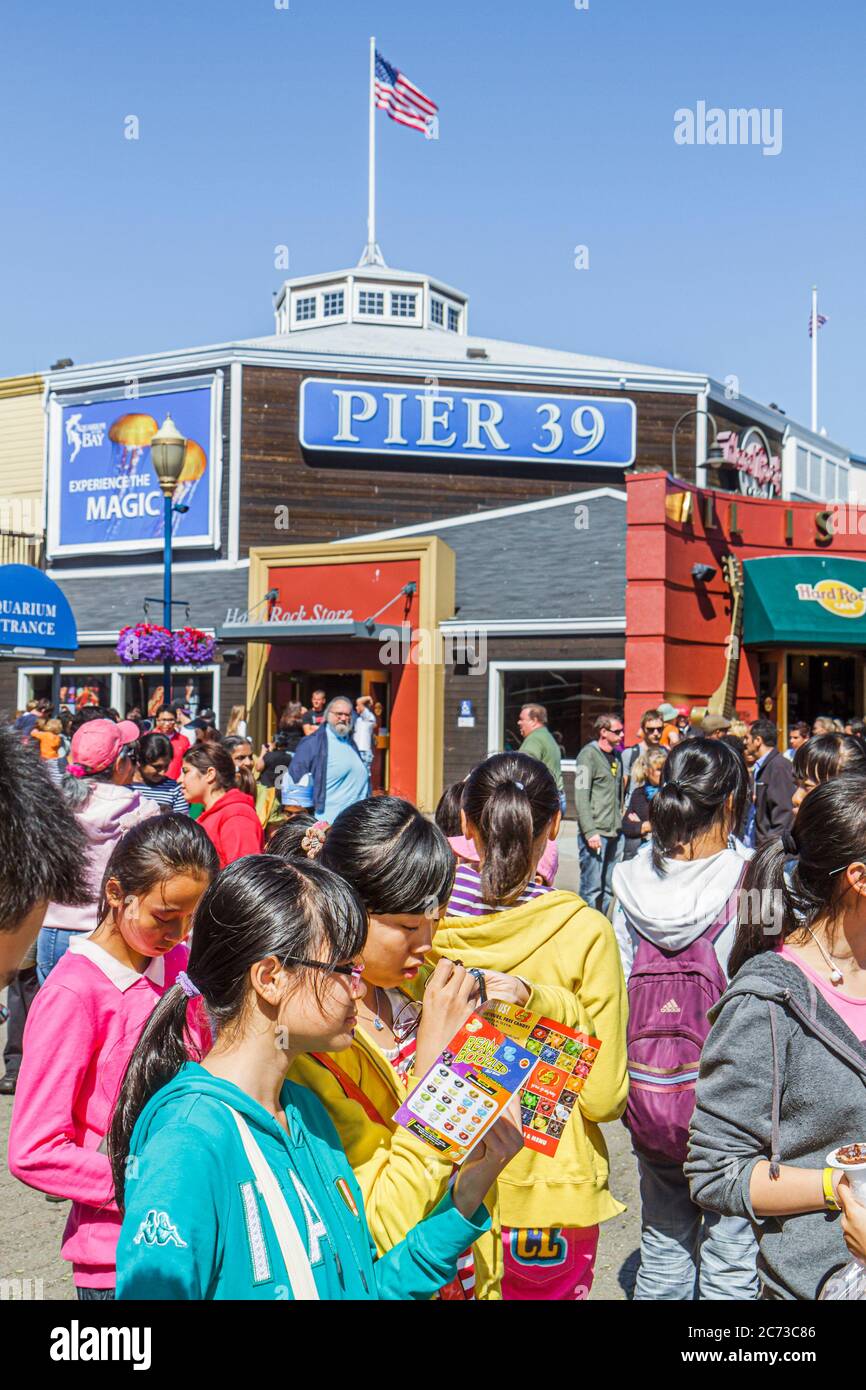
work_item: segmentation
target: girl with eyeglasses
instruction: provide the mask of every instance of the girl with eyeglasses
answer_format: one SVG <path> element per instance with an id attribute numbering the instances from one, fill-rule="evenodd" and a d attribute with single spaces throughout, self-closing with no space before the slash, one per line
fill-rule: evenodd
<path id="1" fill-rule="evenodd" d="M 703 1048 L 686 1171 L 694 1201 L 707 1210 L 751 1221 L 759 1246 L 758 1270 L 764 1299 L 814 1300 L 828 1275 L 847 1262 L 839 1195 L 840 1172 L 827 1164 L 827 1157 L 836 1147 L 866 1140 L 866 776 L 845 774 L 814 787 L 803 800 L 791 831 L 764 844 L 750 864 L 740 897 L 739 923 L 729 961 L 730 986 L 709 1013 L 712 1028 Z"/>
<path id="2" fill-rule="evenodd" d="M 440 1202 L 452 1176 L 452 1166 L 394 1122 L 391 1117 L 468 1017 L 479 996 L 479 981 L 459 964 L 442 959 L 433 970 L 426 964 L 437 923 L 448 901 L 455 875 L 455 857 L 441 830 L 404 799 L 382 796 L 360 802 L 342 812 L 332 825 L 294 822 L 276 833 L 268 852 L 290 861 L 309 856 L 340 875 L 359 896 L 369 917 L 363 955 L 366 996 L 358 1005 L 358 1025 L 351 1048 L 308 1051 L 296 1060 L 291 1075 L 319 1095 L 338 1131 L 363 1195 L 369 1226 L 380 1251 L 388 1251 Z M 463 1252 L 456 1278 L 440 1290 L 440 1298 L 499 1298 L 502 1260 L 495 1190 L 488 1198 L 495 1228 Z M 502 997 L 521 986 L 502 977 L 490 981 L 491 992 Z"/>
<path id="3" fill-rule="evenodd" d="M 522 1141 L 518 1118 L 512 1112 L 502 1117 L 431 1212 L 378 1260 L 364 1212 L 362 1194 L 328 1113 L 313 1092 L 285 1075 L 303 1054 L 341 1052 L 352 1044 L 365 991 L 359 962 L 368 926 L 360 899 L 341 878 L 316 864 L 289 864 L 272 855 L 248 856 L 228 867 L 207 890 L 196 913 L 189 965 L 152 1015 L 129 1064 L 111 1130 L 109 1146 L 118 1200 L 125 1213 L 118 1248 L 118 1297 L 129 1299 L 190 1299 L 317 1300 L 428 1299 L 455 1275 L 458 1255 L 491 1224 L 481 1200 Z M 215 1032 L 215 1045 L 200 1064 L 187 1060 L 184 1043 L 190 1001 L 201 999 Z"/>

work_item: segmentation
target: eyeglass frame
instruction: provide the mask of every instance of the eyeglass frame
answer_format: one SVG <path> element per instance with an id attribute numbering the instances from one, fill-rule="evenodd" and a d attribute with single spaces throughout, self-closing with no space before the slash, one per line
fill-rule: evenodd
<path id="1" fill-rule="evenodd" d="M 361 980 L 364 972 L 364 965 L 334 965 L 330 963 L 300 958 L 289 955 L 282 960 L 284 967 L 288 962 L 309 968 L 322 970 L 352 978 L 353 986 Z"/>

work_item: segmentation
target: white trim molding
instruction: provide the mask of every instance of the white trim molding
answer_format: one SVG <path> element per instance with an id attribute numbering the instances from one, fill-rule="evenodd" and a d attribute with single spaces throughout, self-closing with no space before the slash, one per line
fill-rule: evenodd
<path id="1" fill-rule="evenodd" d="M 540 636 L 625 632 L 627 620 L 623 614 L 618 616 L 578 619 L 542 619 L 536 620 L 514 619 L 488 620 L 452 619 L 440 623 L 441 631 L 457 635 L 475 633 L 482 633 L 490 637 L 503 635 Z"/>
<path id="2" fill-rule="evenodd" d="M 452 517 L 383 531 L 343 537 L 331 543 L 336 545 L 377 540 L 394 539 L 412 535 L 418 535 L 469 524 L 491 521 L 556 507 L 567 506 L 607 497 L 625 504 L 627 496 L 625 489 L 603 486 L 560 496 L 488 510 L 481 510 Z"/>

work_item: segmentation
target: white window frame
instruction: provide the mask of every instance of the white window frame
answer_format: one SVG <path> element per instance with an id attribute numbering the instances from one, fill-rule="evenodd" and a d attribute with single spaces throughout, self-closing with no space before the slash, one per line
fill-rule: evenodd
<path id="1" fill-rule="evenodd" d="M 491 660 L 488 666 L 488 756 L 502 751 L 504 740 L 504 674 L 508 671 L 540 671 L 625 670 L 625 658 L 604 659 L 522 660 Z M 576 758 L 562 759 L 562 771 L 574 772 L 576 765 Z"/>
<path id="2" fill-rule="evenodd" d="M 104 665 L 81 662 L 77 665 L 62 663 L 60 667 L 61 681 L 64 676 L 87 675 L 109 675 L 109 705 L 123 714 L 123 676 L 143 674 L 162 674 L 163 668 L 160 664 L 138 665 Z M 24 709 L 30 696 L 27 677 L 52 675 L 53 666 L 42 663 L 18 667 L 17 708 Z M 172 666 L 173 675 L 211 674 L 213 678 L 213 708 L 218 714 L 220 707 L 221 666 L 217 664 L 193 666 Z"/>
<path id="3" fill-rule="evenodd" d="M 321 318 L 330 321 L 338 321 L 346 317 L 347 290 L 343 284 L 337 287 L 323 289 L 321 293 Z M 342 299 L 342 305 L 338 311 L 331 313 L 326 312 L 326 301 L 329 296 L 340 296 Z"/>
<path id="4" fill-rule="evenodd" d="M 432 327 L 444 329 L 446 325 L 446 305 L 444 300 L 439 295 L 431 294 L 430 315 L 430 322 Z M 441 321 L 436 319 L 434 315 L 434 308 L 441 311 Z"/>
<path id="5" fill-rule="evenodd" d="M 369 286 L 359 282 L 357 289 L 356 315 L 364 321 L 385 321 L 387 317 L 386 312 L 386 294 L 390 287 L 384 286 Z M 382 309 L 381 314 L 362 307 L 362 295 L 377 295 L 382 297 Z"/>
<path id="6" fill-rule="evenodd" d="M 400 322 L 405 322 L 417 323 L 419 316 L 418 305 L 420 294 L 418 289 L 390 288 L 390 317 Z M 394 308 L 394 301 L 399 298 L 412 299 L 412 313 L 400 313 Z"/>
<path id="7" fill-rule="evenodd" d="M 295 325 L 306 324 L 317 321 L 319 317 L 319 295 L 315 292 L 297 294 L 294 298 L 293 312 Z M 313 305 L 313 312 L 312 316 L 301 317 L 299 313 L 301 304 L 306 304 L 311 302 Z"/>

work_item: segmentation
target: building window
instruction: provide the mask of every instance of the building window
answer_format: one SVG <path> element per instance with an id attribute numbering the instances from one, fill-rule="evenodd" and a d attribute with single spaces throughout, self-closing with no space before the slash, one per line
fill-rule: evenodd
<path id="1" fill-rule="evenodd" d="M 312 320 L 316 318 L 316 296 L 310 296 L 297 299 L 296 301 L 295 316 L 296 322 Z"/>
<path id="2" fill-rule="evenodd" d="M 360 290 L 359 295 L 359 313 L 369 315 L 384 316 L 384 292 L 376 291 Z"/>
<path id="3" fill-rule="evenodd" d="M 809 460 L 809 491 L 815 496 L 819 498 L 822 494 L 822 456 L 814 453 L 810 453 Z"/>
<path id="4" fill-rule="evenodd" d="M 401 318 L 415 318 L 417 297 L 415 293 L 397 292 L 391 292 L 391 316 Z"/>
<path id="5" fill-rule="evenodd" d="M 454 332 L 459 332 L 460 324 L 460 315 L 459 310 L 449 305 L 448 312 L 448 330 Z"/>
<path id="6" fill-rule="evenodd" d="M 443 301 L 434 297 L 431 300 L 431 319 L 432 323 L 438 326 L 444 326 L 444 306 Z"/>
<path id="7" fill-rule="evenodd" d="M 328 317 L 341 316 L 344 312 L 344 290 L 325 292 L 323 296 L 323 316 Z"/>
<path id="8" fill-rule="evenodd" d="M 808 451 L 802 446 L 798 445 L 796 452 L 796 466 L 795 485 L 798 490 L 803 492 L 808 491 Z"/>
<path id="9" fill-rule="evenodd" d="M 619 669 L 551 669 L 504 670 L 503 708 L 504 722 L 502 747 L 507 751 L 517 751 L 522 740 L 517 721 L 521 710 L 527 703 L 539 703 L 547 709 L 549 730 L 559 744 L 562 758 L 573 759 L 584 745 L 594 737 L 593 722 L 598 715 L 623 706 L 623 671 Z"/>

